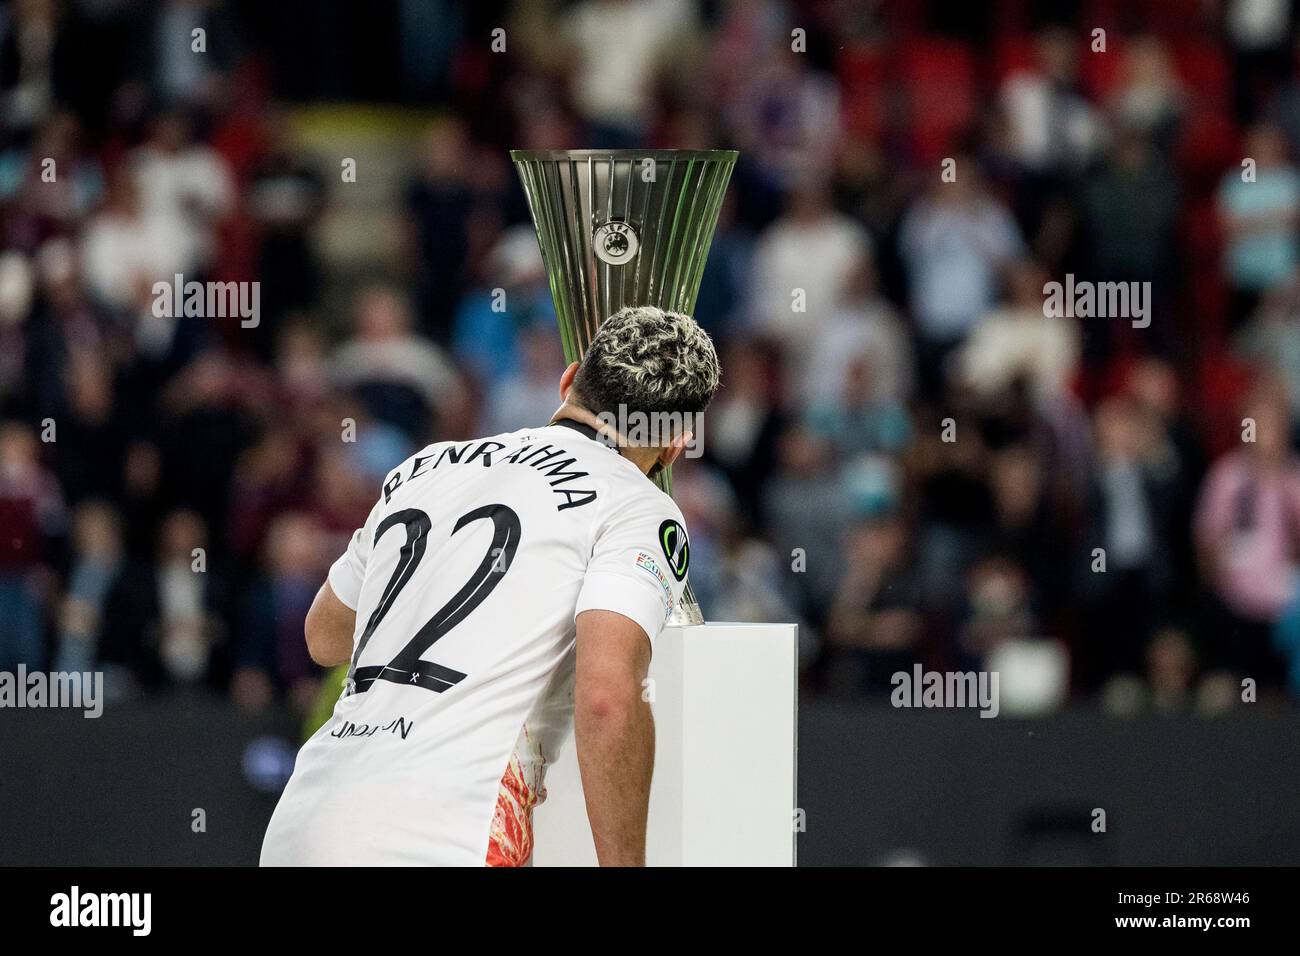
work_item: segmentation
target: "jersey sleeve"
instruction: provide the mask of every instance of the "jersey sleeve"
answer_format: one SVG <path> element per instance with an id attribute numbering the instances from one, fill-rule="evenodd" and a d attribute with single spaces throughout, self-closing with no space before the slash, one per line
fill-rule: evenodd
<path id="1" fill-rule="evenodd" d="M 646 495 L 633 505 L 615 509 L 598 532 L 576 607 L 575 616 L 587 610 L 609 610 L 624 615 L 639 624 L 652 642 L 657 638 L 673 608 L 681 601 L 686 584 L 689 561 L 689 544 L 680 511 L 665 494 Z"/>
<path id="2" fill-rule="evenodd" d="M 333 593 L 351 610 L 356 611 L 374 536 L 374 528 L 382 504 L 381 500 L 372 510 L 365 525 L 354 533 L 345 551 L 332 565 L 328 574 L 328 580 Z"/>

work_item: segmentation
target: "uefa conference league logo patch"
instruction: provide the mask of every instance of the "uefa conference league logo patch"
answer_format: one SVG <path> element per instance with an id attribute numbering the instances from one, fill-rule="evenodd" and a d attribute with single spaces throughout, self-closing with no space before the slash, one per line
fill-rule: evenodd
<path id="1" fill-rule="evenodd" d="M 659 540 L 670 570 L 678 582 L 683 581 L 687 575 L 689 560 L 689 544 L 685 529 L 676 520 L 664 520 L 659 529 Z"/>

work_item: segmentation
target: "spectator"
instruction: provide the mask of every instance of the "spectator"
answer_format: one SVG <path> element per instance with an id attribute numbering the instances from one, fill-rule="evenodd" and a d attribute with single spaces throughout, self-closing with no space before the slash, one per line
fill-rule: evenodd
<path id="1" fill-rule="evenodd" d="M 229 167 L 224 158 L 204 142 L 195 138 L 191 120 L 179 110 L 162 114 L 154 123 L 150 138 L 132 154 L 129 160 L 137 188 L 143 217 L 156 233 L 170 236 L 178 246 L 175 253 L 180 264 L 178 270 L 189 279 L 209 270 L 215 260 L 219 227 L 234 209 L 235 187 Z M 148 277 L 151 281 L 171 279 L 171 275 L 155 274 Z"/>
<path id="2" fill-rule="evenodd" d="M 1150 282 L 1150 304 L 1168 302 L 1175 274 L 1177 249 L 1176 234 L 1179 200 L 1176 182 L 1148 135 L 1133 129 L 1122 129 L 1109 160 L 1085 187 L 1082 203 L 1085 227 L 1089 235 L 1090 258 L 1089 269 L 1095 281 Z M 1091 359 L 1098 365 L 1112 357 L 1114 347 L 1112 324 L 1102 322 L 1085 326 Z M 1156 331 L 1168 343 L 1164 322 L 1154 322 Z"/>
<path id="3" fill-rule="evenodd" d="M 1033 595 L 1025 568 L 1004 555 L 993 553 L 972 564 L 966 577 L 964 596 L 964 613 L 958 628 L 958 661 L 984 670 L 988 660 L 1007 647 L 1037 637 L 1037 626 L 1033 605 Z"/>
<path id="4" fill-rule="evenodd" d="M 1296 596 L 1296 567 L 1300 560 L 1300 467 L 1289 448 L 1290 420 L 1284 392 L 1274 383 L 1264 381 L 1252 394 L 1245 408 L 1243 446 L 1221 457 L 1210 469 L 1201 492 L 1196 515 L 1196 542 L 1205 579 L 1212 593 L 1215 624 L 1205 632 L 1214 640 L 1206 653 L 1212 666 L 1225 667 L 1236 676 L 1253 678 L 1260 686 L 1280 686 L 1285 666 L 1272 645 L 1272 628 Z"/>
<path id="5" fill-rule="evenodd" d="M 203 353 L 174 377 L 164 394 L 159 419 L 154 425 L 155 443 L 161 455 L 160 487 L 171 496 L 171 504 L 197 511 L 207 529 L 225 529 L 228 525 L 230 483 L 238 460 L 257 435 L 257 424 L 252 409 L 265 406 L 272 394 L 225 353 L 213 350 Z M 213 543 L 221 551 L 227 543 L 223 536 Z"/>
<path id="6" fill-rule="evenodd" d="M 1276 286 L 1263 294 L 1253 316 L 1237 337 L 1237 350 L 1242 359 L 1274 376 L 1285 386 L 1293 420 L 1300 421 L 1300 377 L 1300 284 L 1293 279 Z"/>
<path id="7" fill-rule="evenodd" d="M 57 0 L 22 0 L 13 5 L 12 17 L 0 44 L 0 94 L 4 108 L 0 110 L 7 132 L 19 135 L 38 126 L 54 107 L 61 81 L 65 81 L 73 48 L 69 44 L 65 18 Z"/>
<path id="8" fill-rule="evenodd" d="M 937 391 L 948 355 L 995 303 L 1002 270 L 1023 253 L 1019 229 L 1008 211 L 987 191 L 975 161 L 967 157 L 956 158 L 956 181 L 935 183 L 904 215 L 898 246 L 908 275 L 909 305 L 917 323 L 922 381 L 927 391 Z"/>
<path id="9" fill-rule="evenodd" d="M 1225 6 L 1225 33 L 1233 49 L 1234 102 L 1236 113 L 1246 121 L 1253 120 L 1271 92 L 1287 73 L 1290 66 L 1287 38 L 1292 18 L 1291 3 L 1287 0 L 1231 0 Z"/>
<path id="10" fill-rule="evenodd" d="M 833 209 L 826 185 L 815 181 L 791 191 L 787 212 L 760 235 L 754 254 L 754 317 L 759 330 L 780 340 L 798 366 L 845 303 L 856 272 L 871 252 L 870 239 L 862 227 Z"/>
<path id="11" fill-rule="evenodd" d="M 266 154 L 253 172 L 247 195 L 247 205 L 260 230 L 256 273 L 263 278 L 258 333 L 269 346 L 282 319 L 289 314 L 309 311 L 318 305 L 322 275 L 312 231 L 325 207 L 326 189 L 323 177 L 304 157 L 288 116 L 277 111 L 266 122 L 268 143 Z"/>
<path id="12" fill-rule="evenodd" d="M 1101 146 L 1101 127 L 1094 108 L 1077 90 L 1079 34 L 1063 27 L 1053 26 L 1041 31 L 1036 39 L 1035 62 L 1032 68 L 1012 73 L 1004 82 L 1001 92 L 1002 106 L 1009 120 L 1011 156 L 1030 174 L 1048 180 L 1069 179 L 1083 172 Z"/>
<path id="13" fill-rule="evenodd" d="M 1225 232 L 1224 266 L 1233 297 L 1229 314 L 1233 329 L 1240 328 L 1253 314 L 1263 293 L 1290 277 L 1298 263 L 1297 226 L 1300 220 L 1300 177 L 1287 157 L 1285 137 L 1277 127 L 1262 123 L 1250 131 L 1244 145 L 1244 154 L 1254 165 L 1253 178 L 1248 178 L 1250 170 L 1236 167 L 1225 174 L 1219 187 L 1218 204 Z"/>
<path id="14" fill-rule="evenodd" d="M 25 373 L 26 336 L 24 327 L 31 312 L 35 289 L 34 269 L 30 259 L 22 253 L 11 250 L 0 253 L 0 395 L 15 395 L 21 390 Z"/>
<path id="15" fill-rule="evenodd" d="M 111 369 L 101 356 L 80 351 L 72 356 L 67 372 L 67 412 L 60 409 L 58 441 L 54 443 L 54 467 L 69 503 L 75 504 L 86 498 L 113 500 L 120 495 L 127 433 L 116 414 Z"/>
<path id="16" fill-rule="evenodd" d="M 489 392 L 486 430 L 491 433 L 506 432 L 537 425 L 550 405 L 558 405 L 557 383 L 565 365 L 558 337 L 553 329 L 535 325 L 521 332 L 519 344 L 522 361 L 519 370 L 499 381 Z"/>
<path id="17" fill-rule="evenodd" d="M 884 698 L 889 692 L 892 673 L 909 669 L 918 659 L 924 627 L 919 581 L 909 562 L 909 535 L 905 523 L 897 513 L 884 512 L 854 525 L 845 537 L 834 598 L 826 622 L 827 670 L 834 668 L 836 680 L 852 692 Z"/>
<path id="18" fill-rule="evenodd" d="M 416 443 L 427 440 L 434 426 L 434 416 L 440 407 L 451 400 L 451 392 L 460 385 L 456 372 L 438 346 L 416 335 L 409 309 L 399 294 L 388 286 L 373 286 L 357 296 L 354 312 L 354 336 L 340 347 L 332 361 L 332 376 L 338 385 L 355 391 L 376 417 L 397 427 Z"/>
<path id="19" fill-rule="evenodd" d="M 1188 100 L 1164 44 L 1155 36 L 1141 35 L 1128 40 L 1123 51 L 1123 83 L 1111 97 L 1109 105 L 1111 115 L 1116 125 L 1150 141 L 1161 156 L 1167 157 L 1171 155 Z"/>
<path id="20" fill-rule="evenodd" d="M 1051 486 L 1044 457 L 1031 441 L 1021 440 L 990 453 L 988 483 L 994 510 L 994 525 L 987 540 L 986 551 L 1003 555 L 1025 570 L 1040 615 L 1045 616 L 1062 606 L 1068 585 L 1069 566 L 1061 545 L 1072 540 L 1067 523 L 1056 508 L 1049 492 Z"/>
<path id="21" fill-rule="evenodd" d="M 778 381 L 775 367 L 779 355 L 761 343 L 741 338 L 724 351 L 725 385 L 711 406 L 706 419 L 707 433 L 700 436 L 707 459 L 725 475 L 730 483 L 741 514 L 750 522 L 760 522 L 762 492 L 775 463 L 777 443 L 784 417 L 777 404 Z"/>
<path id="22" fill-rule="evenodd" d="M 881 396 L 881 391 L 876 384 L 875 359 L 868 355 L 860 355 L 850 363 L 843 380 L 843 391 L 838 396 L 813 402 L 808 409 L 806 422 L 810 430 L 831 442 L 843 460 L 878 452 L 900 453 L 911 440 L 912 427 L 905 407 L 895 399 Z"/>
<path id="23" fill-rule="evenodd" d="M 451 339 L 453 318 L 468 277 L 468 226 L 474 200 L 470 184 L 468 135 L 460 121 L 448 119 L 432 128 L 425 138 L 419 169 L 406 188 L 404 199 L 404 220 L 408 262 L 414 275 L 415 301 L 421 331 L 445 346 Z"/>
<path id="24" fill-rule="evenodd" d="M 825 182 L 833 168 L 841 134 L 841 95 L 833 79 L 812 67 L 806 54 L 792 51 L 790 31 L 770 7 L 766 11 L 760 3 L 735 8 L 736 26 L 748 15 L 762 20 L 750 38 L 751 46 L 730 51 L 738 58 L 731 76 L 722 78 L 723 118 L 737 146 L 747 158 L 739 186 L 756 209 L 750 223 L 761 224 L 772 218 L 768 212 L 780 195 L 798 191 L 810 183 Z"/>
<path id="25" fill-rule="evenodd" d="M 286 511 L 275 520 L 266 538 L 265 570 L 253 586 L 244 615 L 245 625 L 233 687 L 236 702 L 252 710 L 269 704 L 274 686 L 287 688 L 291 702 L 301 714 L 308 711 L 319 688 L 320 671 L 311 660 L 301 636 L 301 625 L 329 564 L 322 529 L 312 516 Z"/>
<path id="26" fill-rule="evenodd" d="M 113 585 L 106 599 L 99 658 L 105 665 L 116 694 L 129 693 L 137 687 L 211 682 L 219 686 L 226 674 L 228 653 L 229 592 L 223 570 L 211 561 L 208 531 L 202 518 L 193 511 L 177 510 L 164 518 L 154 558 L 146 563 L 128 565 Z"/>
<path id="27" fill-rule="evenodd" d="M 705 330 L 715 337 L 732 333 L 744 325 L 743 305 L 748 293 L 748 283 L 752 273 L 754 237 L 737 219 L 737 206 L 733 195 L 729 194 L 724 199 L 702 280 L 693 315 Z"/>
<path id="28" fill-rule="evenodd" d="M 37 298 L 26 326 L 23 357 L 28 398 L 34 410 L 42 416 L 62 413 L 68 406 L 71 366 L 77 358 L 93 356 L 109 361 L 125 344 L 121 329 L 85 295 L 76 256 L 69 241 L 53 239 L 40 250 L 36 261 L 39 284 Z"/>
<path id="29" fill-rule="evenodd" d="M 1153 707 L 1159 711 L 1173 711 L 1187 709 L 1192 702 L 1198 661 L 1195 649 L 1187 633 L 1177 627 L 1165 627 L 1160 630 L 1148 645 L 1146 653 L 1146 663 Z"/>
<path id="30" fill-rule="evenodd" d="M 46 565 L 53 545 L 63 532 L 64 508 L 57 480 L 40 463 L 36 436 L 28 426 L 12 421 L 0 423 L 0 527 L 5 529 L 0 538 L 0 620 L 6 625 L 0 629 L 0 670 L 11 671 L 20 663 L 36 670 L 45 664 L 44 630 L 45 618 L 41 593 L 48 576 Z"/>
<path id="31" fill-rule="evenodd" d="M 102 175 L 98 163 L 81 152 L 76 118 L 64 111 L 47 117 L 29 147 L 12 149 L 0 156 L 0 203 L 11 208 L 5 219 L 7 246 L 33 251 L 41 244 L 55 237 L 71 237 L 98 200 L 103 186 Z"/>
<path id="32" fill-rule="evenodd" d="M 147 215 L 140 196 L 141 186 L 134 177 L 121 168 L 109 172 L 104 203 L 82 232 L 81 249 L 89 291 L 101 302 L 122 314 L 132 312 L 140 306 L 154 281 L 170 281 L 174 274 L 184 272 L 193 261 L 186 255 L 194 237 L 182 236 L 186 224 L 177 217 Z"/>
<path id="33" fill-rule="evenodd" d="M 1089 528 L 1085 538 L 1087 581 L 1080 591 L 1093 597 L 1086 601 L 1076 661 L 1082 686 L 1095 691 L 1107 676 L 1123 673 L 1138 674 L 1143 668 L 1146 645 L 1168 609 L 1167 604 L 1171 576 L 1170 549 L 1160 508 L 1169 501 L 1163 479 L 1171 477 L 1167 471 L 1149 468 L 1145 458 L 1155 443 L 1142 414 L 1131 399 L 1116 397 L 1099 404 L 1095 417 L 1098 464 L 1093 487 Z"/>
<path id="34" fill-rule="evenodd" d="M 880 401 L 905 402 L 912 396 L 914 385 L 914 356 L 910 336 L 892 304 L 878 289 L 873 262 L 864 257 L 854 267 L 845 288 L 843 306 L 810 345 L 810 362 L 801 375 L 810 399 L 817 400 L 837 395 L 842 391 L 851 366 L 862 361 L 868 362 L 872 370 L 872 397 Z"/>
<path id="35" fill-rule="evenodd" d="M 1027 382 L 1036 404 L 1047 408 L 1069 390 L 1078 371 L 1080 352 L 1078 320 L 1069 317 L 1044 315 L 1044 288 L 1047 274 L 1032 261 L 1023 260 L 1007 267 L 1008 300 L 981 318 L 955 358 L 955 372 L 960 383 L 980 396 L 991 397 L 1007 389 L 1018 380 Z"/>
<path id="36" fill-rule="evenodd" d="M 488 260 L 488 273 L 483 283 L 464 298 L 457 313 L 454 343 L 457 358 L 471 367 L 483 383 L 496 383 L 519 372 L 520 352 L 517 341 L 530 328 L 543 328 L 556 338 L 554 308 L 536 235 L 531 227 L 520 225 L 511 228 L 500 236 Z"/>
<path id="37" fill-rule="evenodd" d="M 101 501 L 88 500 L 78 505 L 72 516 L 72 565 L 59 615 L 59 637 L 54 669 L 64 672 L 93 670 L 98 658 L 100 634 L 104 626 L 107 600 L 110 589 L 120 574 L 124 559 L 120 522 L 112 507 Z"/>
<path id="38" fill-rule="evenodd" d="M 229 18 L 229 11 L 214 0 L 165 0 L 154 14 L 149 55 L 152 67 L 152 85 L 167 103 L 197 106 L 215 104 L 221 95 L 225 73 L 233 66 L 236 54 L 235 29 Z M 194 56 L 194 30 L 202 30 L 203 56 Z"/>
<path id="39" fill-rule="evenodd" d="M 562 31 L 571 41 L 573 58 L 569 91 L 581 117 L 588 123 L 591 140 L 602 147 L 623 148 L 640 145 L 652 116 L 652 91 L 680 37 L 689 36 L 694 20 L 691 0 L 580 0 L 567 15 Z"/>
<path id="40" fill-rule="evenodd" d="M 300 483 L 305 475 L 310 473 L 308 449 L 291 428 L 285 425 L 271 425 L 262 432 L 255 444 L 242 454 L 233 476 L 231 500 L 231 539 L 236 553 L 243 559 L 251 561 L 260 552 L 269 528 L 279 514 L 297 505 L 302 493 Z"/>
<path id="41" fill-rule="evenodd" d="M 842 478 L 837 469 L 833 446 L 801 425 L 791 425 L 779 439 L 776 473 L 766 484 L 762 507 L 771 538 L 781 555 L 803 555 L 808 571 L 799 576 L 796 586 L 804 607 L 827 608 L 835 579 L 828 571 L 835 566 L 848 516 L 848 502 Z"/>

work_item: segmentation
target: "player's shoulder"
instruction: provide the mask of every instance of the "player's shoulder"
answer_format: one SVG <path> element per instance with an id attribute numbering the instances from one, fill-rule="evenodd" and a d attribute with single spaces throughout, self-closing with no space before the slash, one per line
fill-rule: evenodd
<path id="1" fill-rule="evenodd" d="M 656 575 L 668 587 L 667 570 L 678 583 L 685 580 L 689 559 L 689 540 L 682 511 L 672 498 L 638 470 L 636 476 L 639 481 L 629 481 L 625 487 L 625 494 L 617 495 L 607 511 L 601 534 L 608 541 L 617 543 L 629 553 L 634 550 L 634 564 Z"/>
<path id="2" fill-rule="evenodd" d="M 630 466 L 626 469 L 619 469 L 612 483 L 607 521 L 612 524 L 629 523 L 641 524 L 651 520 L 657 524 L 673 523 L 684 529 L 685 523 L 683 515 L 677 503 L 642 472 L 630 463 L 624 462 Z"/>
<path id="3" fill-rule="evenodd" d="M 651 510 L 665 511 L 680 520 L 682 516 L 679 506 L 670 495 L 665 492 L 649 478 L 643 474 L 637 469 L 635 475 L 628 478 L 629 494 L 635 497 L 638 503 Z"/>

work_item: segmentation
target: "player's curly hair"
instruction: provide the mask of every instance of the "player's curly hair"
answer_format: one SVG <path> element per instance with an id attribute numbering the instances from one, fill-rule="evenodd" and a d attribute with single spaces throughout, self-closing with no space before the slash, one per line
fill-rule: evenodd
<path id="1" fill-rule="evenodd" d="M 623 308 L 601 324 L 580 364 L 573 385 L 577 402 L 595 414 L 618 414 L 620 404 L 632 413 L 703 413 L 720 385 L 720 364 L 712 340 L 692 317 L 651 306 L 636 306 Z"/>

